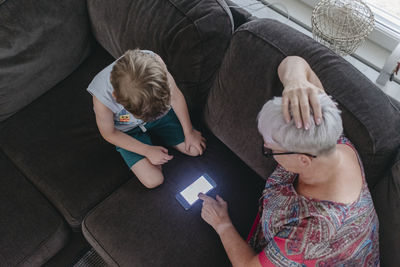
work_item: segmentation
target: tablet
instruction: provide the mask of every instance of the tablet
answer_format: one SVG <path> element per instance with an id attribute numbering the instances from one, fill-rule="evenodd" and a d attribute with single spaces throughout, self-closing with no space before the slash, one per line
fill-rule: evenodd
<path id="1" fill-rule="evenodd" d="M 198 196 L 199 193 L 203 193 L 205 194 L 216 187 L 216 183 L 215 182 L 211 177 L 206 174 L 203 174 L 192 183 L 176 195 L 176 198 L 180 204 L 184 207 L 185 210 L 187 210 L 199 199 Z"/>

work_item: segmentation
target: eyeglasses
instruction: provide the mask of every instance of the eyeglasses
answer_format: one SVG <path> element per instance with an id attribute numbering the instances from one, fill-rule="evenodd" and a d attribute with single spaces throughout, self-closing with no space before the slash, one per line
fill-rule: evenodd
<path id="1" fill-rule="evenodd" d="M 317 156 L 308 153 L 294 152 L 289 152 L 273 153 L 274 152 L 270 149 L 265 147 L 263 143 L 262 145 L 262 153 L 264 156 L 269 158 L 275 155 L 282 155 L 297 154 L 301 154 L 312 157 L 312 158 L 316 158 Z"/>

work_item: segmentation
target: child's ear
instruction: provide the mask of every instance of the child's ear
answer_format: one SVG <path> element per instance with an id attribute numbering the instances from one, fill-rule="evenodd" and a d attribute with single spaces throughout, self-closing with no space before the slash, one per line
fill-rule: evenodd
<path id="1" fill-rule="evenodd" d="M 115 92 L 113 90 L 112 95 L 112 96 L 115 100 L 116 99 Z"/>

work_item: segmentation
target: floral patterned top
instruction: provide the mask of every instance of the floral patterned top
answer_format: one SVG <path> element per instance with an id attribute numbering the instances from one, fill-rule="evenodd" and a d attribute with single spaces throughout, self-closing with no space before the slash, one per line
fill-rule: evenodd
<path id="1" fill-rule="evenodd" d="M 356 152 L 361 168 L 363 179 L 362 190 L 357 200 L 350 204 L 345 204 L 309 198 L 297 194 L 293 184 L 298 174 L 287 172 L 280 164 L 268 179 L 260 201 L 260 210 L 248 239 L 249 243 L 259 255 L 261 266 L 379 266 L 378 220 L 366 181 L 360 158 Z M 346 144 L 355 149 L 348 139 L 343 136 L 338 140 L 338 144 Z"/>

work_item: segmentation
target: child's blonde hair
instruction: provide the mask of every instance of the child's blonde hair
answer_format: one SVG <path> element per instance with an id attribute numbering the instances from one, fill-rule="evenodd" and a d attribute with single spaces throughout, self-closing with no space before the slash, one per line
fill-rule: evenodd
<path id="1" fill-rule="evenodd" d="M 138 49 L 126 51 L 124 55 L 115 63 L 111 72 L 111 83 L 113 87 L 116 101 L 137 118 L 146 121 L 153 120 L 165 113 L 169 109 L 170 103 L 170 91 L 166 67 L 155 54 L 143 52 Z"/>

